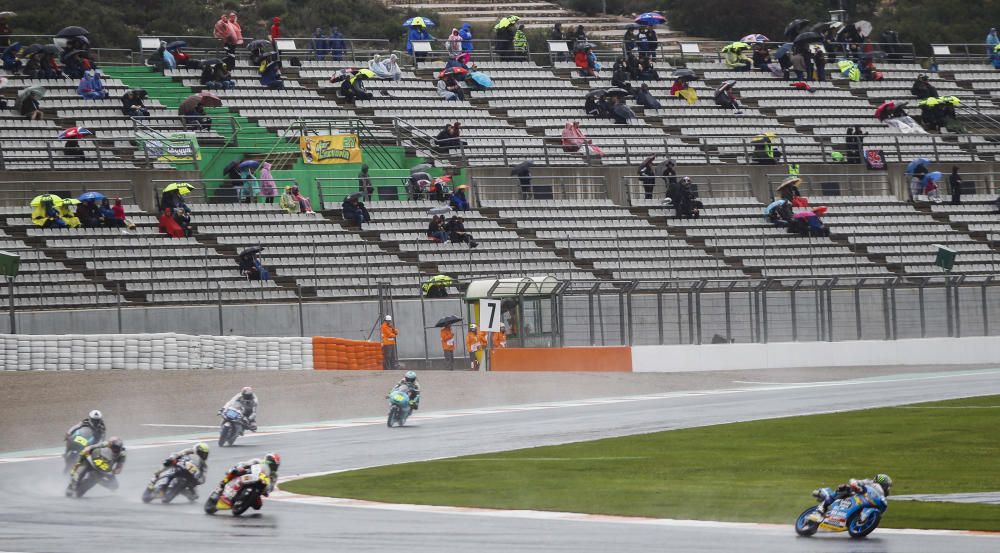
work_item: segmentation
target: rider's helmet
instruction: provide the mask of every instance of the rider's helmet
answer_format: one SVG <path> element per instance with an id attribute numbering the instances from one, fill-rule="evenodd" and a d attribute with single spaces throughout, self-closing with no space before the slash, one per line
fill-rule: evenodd
<path id="1" fill-rule="evenodd" d="M 880 473 L 875 476 L 873 480 L 876 484 L 880 485 L 883 490 L 885 496 L 888 497 L 890 494 L 890 489 L 892 485 L 892 479 L 886 474 Z"/>
<path id="2" fill-rule="evenodd" d="M 692 180 L 688 177 L 682 177 L 680 180 L 680 184 L 683 186 L 692 184 Z"/>
<path id="3" fill-rule="evenodd" d="M 101 412 L 95 409 L 91 411 L 88 415 L 88 420 L 91 424 L 96 426 L 102 424 L 103 420 L 103 416 Z"/>
<path id="4" fill-rule="evenodd" d="M 209 453 L 209 446 L 203 442 L 199 442 L 199 443 L 195 445 L 195 451 L 198 456 L 203 460 L 207 460 Z"/>
<path id="5" fill-rule="evenodd" d="M 417 377 L 416 373 L 413 371 L 407 371 L 404 378 L 407 383 L 411 383 L 411 384 L 416 381 Z"/>
<path id="6" fill-rule="evenodd" d="M 123 442 L 118 436 L 113 436 L 108 439 L 108 445 L 112 452 L 116 454 L 120 454 L 124 447 Z"/>
<path id="7" fill-rule="evenodd" d="M 392 322 L 393 321 L 393 317 L 390 315 L 385 315 L 384 320 L 384 321 L 388 322 Z"/>
<path id="8" fill-rule="evenodd" d="M 247 400 L 251 400 L 254 396 L 252 388 L 253 387 L 247 386 L 242 389 L 241 394 L 243 399 Z"/>
<path id="9" fill-rule="evenodd" d="M 270 468 L 274 473 L 279 469 L 281 459 L 279 453 L 270 453 L 265 456 L 264 461 Z"/>
<path id="10" fill-rule="evenodd" d="M 476 331 L 478 328 L 476 324 L 470 324 L 469 327 L 469 331 Z"/>

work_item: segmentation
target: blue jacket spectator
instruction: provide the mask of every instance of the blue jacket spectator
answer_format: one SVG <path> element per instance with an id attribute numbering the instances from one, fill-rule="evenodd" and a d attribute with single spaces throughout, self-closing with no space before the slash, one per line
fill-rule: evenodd
<path id="1" fill-rule="evenodd" d="M 408 39 L 406 49 L 409 54 L 414 55 L 413 46 L 413 41 L 429 41 L 434 39 L 424 27 L 411 27 L 408 35 Z M 413 56 L 418 59 L 423 55 Z"/>
<path id="2" fill-rule="evenodd" d="M 108 97 L 108 93 L 104 88 L 99 75 L 96 71 L 91 70 L 86 72 L 79 82 L 77 92 L 82 98 L 89 99 L 100 99 Z"/>
<path id="3" fill-rule="evenodd" d="M 473 36 L 471 31 L 471 27 L 470 23 L 466 22 L 461 27 L 459 30 L 459 34 L 462 39 L 462 49 L 466 52 L 470 52 L 474 50 L 474 47 L 472 42 Z"/>
<path id="4" fill-rule="evenodd" d="M 336 26 L 331 27 L 331 33 L 329 37 L 328 44 L 333 60 L 338 61 L 342 60 L 347 48 L 347 46 L 343 35 Z"/>
<path id="5" fill-rule="evenodd" d="M 329 49 L 328 42 L 321 28 L 317 26 L 312 36 L 312 47 L 317 61 L 324 59 L 327 54 Z"/>
<path id="6" fill-rule="evenodd" d="M 1000 43 L 1000 35 L 999 37 L 996 28 L 991 28 L 986 38 L 986 43 L 989 48 L 989 50 L 992 54 L 993 49 Z"/>
<path id="7" fill-rule="evenodd" d="M 284 83 L 281 74 L 281 61 L 269 62 L 261 76 L 260 81 L 263 86 L 270 88 L 284 88 Z"/>

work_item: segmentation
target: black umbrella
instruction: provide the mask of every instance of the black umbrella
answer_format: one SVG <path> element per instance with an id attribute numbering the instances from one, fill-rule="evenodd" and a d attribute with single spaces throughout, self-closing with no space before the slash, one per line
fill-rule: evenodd
<path id="1" fill-rule="evenodd" d="M 463 320 L 459 317 L 450 315 L 439 320 L 434 326 L 439 328 L 452 325 Z"/>
<path id="2" fill-rule="evenodd" d="M 574 47 L 574 51 L 582 51 L 588 48 L 592 49 L 596 47 L 593 43 L 588 42 L 584 41 L 578 41 Z"/>
<path id="3" fill-rule="evenodd" d="M 794 37 L 800 33 L 801 29 L 811 22 L 810 20 L 804 19 L 795 19 L 789 23 L 786 27 L 784 32 L 785 36 L 790 39 Z"/>
<path id="4" fill-rule="evenodd" d="M 259 246 L 248 247 L 239 254 L 240 257 L 247 256 L 251 256 L 259 253 L 263 251 L 265 247 L 257 245 Z"/>
<path id="5" fill-rule="evenodd" d="M 530 173 L 530 169 L 533 165 L 533 161 L 524 161 L 512 167 L 511 171 L 511 175 L 518 176 L 524 176 Z"/>
<path id="6" fill-rule="evenodd" d="M 675 70 L 671 75 L 676 78 L 689 78 L 694 81 L 697 77 L 694 71 L 690 69 L 684 68 Z"/>
<path id="7" fill-rule="evenodd" d="M 83 55 L 83 57 L 87 57 L 87 51 L 83 50 L 73 50 L 64 53 L 60 56 L 60 60 L 65 64 L 68 60 L 77 55 Z"/>
<path id="8" fill-rule="evenodd" d="M 34 55 L 42 51 L 42 45 L 38 44 L 32 44 L 24 49 L 21 54 L 24 57 L 28 57 Z"/>
<path id="9" fill-rule="evenodd" d="M 238 169 L 240 161 L 233 160 L 224 167 L 223 172 L 224 174 L 228 174 L 234 172 Z"/>
<path id="10" fill-rule="evenodd" d="M 40 52 L 50 55 L 54 57 L 62 55 L 62 49 L 57 46 L 53 44 L 42 45 Z"/>
<path id="11" fill-rule="evenodd" d="M 625 90 L 620 88 L 615 87 L 613 88 L 609 88 L 604 92 L 608 96 L 627 96 L 631 93 Z"/>
<path id="12" fill-rule="evenodd" d="M 359 191 L 360 192 L 354 192 L 350 194 L 347 198 L 350 199 L 360 199 L 364 197 L 364 193 Z"/>
<path id="13" fill-rule="evenodd" d="M 835 36 L 835 40 L 838 42 L 861 42 L 862 38 L 854 24 L 845 25 L 845 26 L 839 30 Z"/>
<path id="14" fill-rule="evenodd" d="M 621 118 L 626 119 L 630 119 L 635 117 L 635 115 L 629 107 L 622 103 L 618 103 L 611 110 L 613 114 Z"/>
<path id="15" fill-rule="evenodd" d="M 590 91 L 587 95 L 587 97 L 602 97 L 607 93 L 606 89 L 595 89 Z"/>
<path id="16" fill-rule="evenodd" d="M 727 80 L 716 90 L 716 94 L 723 92 L 731 88 L 736 84 L 736 80 Z"/>
<path id="17" fill-rule="evenodd" d="M 814 32 L 804 32 L 795 37 L 794 42 L 795 44 L 816 43 L 823 41 L 823 37 L 818 33 Z"/>
<path id="18" fill-rule="evenodd" d="M 132 91 L 135 96 L 141 99 L 144 99 L 148 97 L 148 92 L 144 89 L 133 89 Z"/>
<path id="19" fill-rule="evenodd" d="M 166 50 L 173 50 L 179 48 L 184 48 L 188 46 L 187 41 L 172 41 L 174 42 L 167 43 L 165 47 Z"/>
<path id="20" fill-rule="evenodd" d="M 223 63 L 221 59 L 215 58 L 207 58 L 209 59 L 204 59 L 200 61 L 202 67 L 208 66 L 212 66 Z"/>
<path id="21" fill-rule="evenodd" d="M 639 27 L 641 26 L 635 23 L 629 23 L 624 27 L 628 30 L 632 30 L 641 28 Z"/>
<path id="22" fill-rule="evenodd" d="M 66 38 L 79 37 L 89 35 L 89 31 L 81 27 L 77 26 L 68 26 L 59 31 L 56 35 L 57 38 Z"/>
<path id="23" fill-rule="evenodd" d="M 250 51 L 258 50 L 262 50 L 266 47 L 268 47 L 272 44 L 266 40 L 259 39 L 251 42 L 247 45 L 247 49 Z"/>

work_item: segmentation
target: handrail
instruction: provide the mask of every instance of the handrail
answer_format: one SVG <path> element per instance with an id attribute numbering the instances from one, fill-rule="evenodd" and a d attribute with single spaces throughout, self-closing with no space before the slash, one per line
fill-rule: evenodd
<path id="1" fill-rule="evenodd" d="M 168 42 L 179 40 L 189 41 L 188 52 L 222 52 L 223 49 L 220 40 L 213 36 L 203 35 L 143 35 L 137 37 L 139 46 L 138 53 L 141 55 L 154 51 L 154 48 L 143 48 L 142 43 L 144 39 L 162 40 Z M 351 39 L 342 39 L 347 47 L 344 52 L 344 58 L 353 61 L 359 61 L 371 56 L 371 54 L 382 52 L 389 53 L 391 43 L 388 39 L 365 38 L 357 38 Z M 284 52 L 307 53 L 314 53 L 312 46 L 313 37 L 282 37 L 278 40 L 294 42 L 296 48 L 283 50 Z M 246 52 L 245 46 L 255 39 L 245 35 L 243 44 L 239 46 L 237 52 Z M 328 41 L 328 36 L 323 38 Z"/>

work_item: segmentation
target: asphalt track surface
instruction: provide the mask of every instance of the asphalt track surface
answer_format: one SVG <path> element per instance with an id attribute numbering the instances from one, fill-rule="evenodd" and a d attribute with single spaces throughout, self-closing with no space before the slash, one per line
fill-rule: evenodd
<path id="1" fill-rule="evenodd" d="M 265 547 L 272 551 L 370 551 L 405 550 L 409 552 L 475 551 L 482 552 L 554 551 L 579 552 L 633 551 L 908 552 L 929 551 L 1000 552 L 1000 536 L 962 533 L 878 530 L 868 540 L 856 541 L 841 535 L 798 539 L 790 526 L 663 521 L 561 520 L 524 514 L 439 513 L 416 509 L 342 507 L 304 504 L 287 497 L 266 500 L 262 511 L 239 519 L 227 514 L 209 516 L 182 498 L 172 505 L 142 505 L 139 493 L 160 461 L 181 444 L 162 441 L 132 446 L 118 493 L 95 487 L 84 499 L 66 499 L 60 458 L 45 458 L 45 452 L 0 455 L 0 551 L 49 552 L 78 551 L 89 546 L 108 551 L 187 551 L 240 552 Z M 851 381 L 793 384 L 734 384 L 726 388 L 608 399 L 473 410 L 416 414 L 405 428 L 387 429 L 381 417 L 273 429 L 241 439 L 233 449 L 212 448 L 210 482 L 232 463 L 276 449 L 283 457 L 282 476 L 330 471 L 722 423 L 1000 393 L 1000 370 L 977 370 L 934 374 L 902 374 Z M 803 509 L 812 498 L 803 496 Z"/>

